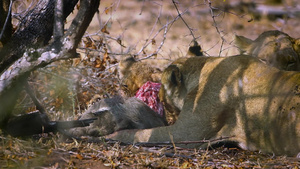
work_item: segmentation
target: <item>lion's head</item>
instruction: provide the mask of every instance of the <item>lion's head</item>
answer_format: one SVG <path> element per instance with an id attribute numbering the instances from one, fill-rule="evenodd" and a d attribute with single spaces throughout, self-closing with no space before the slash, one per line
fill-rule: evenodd
<path id="1" fill-rule="evenodd" d="M 300 71 L 300 39 L 295 39 L 291 37 L 287 34 L 280 31 L 275 30 L 271 31 L 267 31 L 262 33 L 257 39 L 253 40 L 247 38 L 243 36 L 236 35 L 235 42 L 241 53 L 247 54 L 252 56 L 257 57 L 263 62 L 271 66 L 273 66 L 282 70 L 295 71 Z"/>

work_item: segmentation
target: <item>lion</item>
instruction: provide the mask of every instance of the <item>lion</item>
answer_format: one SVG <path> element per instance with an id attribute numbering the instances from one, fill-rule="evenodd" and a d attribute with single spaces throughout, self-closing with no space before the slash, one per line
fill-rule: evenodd
<path id="1" fill-rule="evenodd" d="M 235 43 L 238 48 L 242 54 L 246 54 L 251 55 L 259 58 L 263 62 L 271 66 L 273 66 L 282 70 L 293 71 L 300 71 L 300 39 L 295 39 L 291 37 L 287 34 L 283 32 L 275 30 L 271 30 L 273 31 L 268 31 L 264 32 L 260 35 L 254 41 L 243 36 L 235 35 Z"/>
<path id="2" fill-rule="evenodd" d="M 148 81 L 156 82 L 160 83 L 161 70 L 158 69 L 153 67 L 146 63 L 140 61 L 136 61 L 134 57 L 130 56 L 129 56 L 124 59 L 122 59 L 119 63 L 119 72 L 120 78 L 125 86 L 128 90 L 128 96 L 134 96 L 139 88 Z"/>
<path id="3" fill-rule="evenodd" d="M 164 103 L 172 107 L 180 112 L 178 119 L 173 125 L 150 129 L 136 130 L 127 130 L 119 131 L 104 137 L 106 138 L 128 143 L 146 142 L 155 143 L 170 142 L 176 145 L 192 148 L 207 148 L 207 146 L 217 144 L 219 141 L 205 142 L 201 142 L 201 140 L 215 140 L 219 138 L 223 138 L 222 142 L 232 143 L 243 149 L 254 151 L 259 150 L 266 153 L 274 153 L 277 155 L 283 155 L 294 156 L 300 152 L 300 73 L 291 71 L 283 71 L 273 67 L 266 65 L 253 56 L 242 55 L 227 57 L 204 57 L 182 58 L 175 61 L 164 70 L 161 81 L 162 85 L 160 93 Z M 183 140 L 193 142 L 193 144 L 181 144 Z"/>

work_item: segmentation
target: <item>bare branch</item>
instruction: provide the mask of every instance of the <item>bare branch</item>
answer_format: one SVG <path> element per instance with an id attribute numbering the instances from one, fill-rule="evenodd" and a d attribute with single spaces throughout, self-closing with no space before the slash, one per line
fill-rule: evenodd
<path id="1" fill-rule="evenodd" d="M 145 57 L 139 60 L 141 60 L 147 59 L 153 56 L 156 56 L 161 49 L 165 41 L 167 32 L 168 30 L 168 26 L 165 26 L 164 28 L 163 39 L 160 44 L 158 48 L 157 48 L 155 52 L 149 55 L 148 55 Z"/>
<path id="2" fill-rule="evenodd" d="M 146 56 L 146 57 L 139 59 L 142 60 L 147 59 L 153 56 L 158 54 L 162 47 L 166 38 L 166 35 L 168 31 L 171 27 L 175 21 L 177 21 L 180 17 L 178 14 L 173 20 L 167 23 L 161 28 L 156 32 L 156 34 L 150 39 L 155 39 L 156 36 L 163 30 L 164 30 L 163 39 L 161 43 L 160 44 L 160 45 L 155 52 L 151 54 Z M 148 39 L 147 43 L 145 43 L 145 44 L 140 50 L 137 54 L 137 55 L 141 53 L 150 43 L 151 45 L 151 41 Z M 185 12 L 180 13 L 180 15 L 181 15 L 185 14 L 188 10 L 183 11 Z"/>
<path id="3" fill-rule="evenodd" d="M 54 26 L 53 34 L 54 40 L 54 48 L 57 53 L 59 51 L 62 44 L 61 43 L 61 37 L 63 37 L 64 33 L 64 26 L 63 9 L 63 0 L 56 0 L 54 12 L 55 14 L 54 21 L 55 19 Z"/>
<path id="4" fill-rule="evenodd" d="M 0 34 L 0 40 L 1 40 L 3 35 L 5 31 L 9 21 L 10 21 L 11 15 L 12 5 L 13 1 L 11 0 L 10 1 L 9 10 L 8 11 L 5 22 L 3 26 L 2 30 Z"/>
<path id="5" fill-rule="evenodd" d="M 81 5 L 77 15 L 76 16 L 66 34 L 62 38 L 62 50 L 58 53 L 54 51 L 52 47 L 54 42 L 42 48 L 36 49 L 31 48 L 29 49 L 7 69 L 0 75 L 0 100 L 8 97 L 16 86 L 22 86 L 21 80 L 27 77 L 29 73 L 38 68 L 59 60 L 72 58 L 76 57 L 76 49 L 79 42 L 89 24 L 98 8 L 100 0 L 81 0 Z M 10 107 L 14 105 L 13 98 L 8 101 L 10 105 L 6 105 L 0 102 L 0 114 L 1 112 L 0 121 L 1 126 L 6 117 L 11 112 L 8 112 L 9 108 L 6 106 Z"/>
<path id="6" fill-rule="evenodd" d="M 81 0 L 80 3 L 80 8 L 78 12 L 78 13 L 70 26 L 70 27 L 66 33 L 65 38 L 75 39 L 74 45 L 76 45 L 77 46 L 73 46 L 73 50 L 75 50 L 87 28 L 92 19 L 94 15 L 98 10 L 100 0 Z"/>
<path id="7" fill-rule="evenodd" d="M 167 142 L 153 143 L 149 142 L 145 143 L 137 143 L 134 145 L 141 146 L 149 146 L 166 145 L 176 145 L 185 144 L 183 145 L 191 144 L 208 143 L 217 142 L 227 140 L 230 138 L 234 137 L 235 136 L 231 136 L 227 137 L 222 137 L 214 139 L 208 140 L 191 141 L 187 141 L 173 142 Z"/>
<path id="8" fill-rule="evenodd" d="M 46 112 L 46 111 L 40 102 L 34 94 L 32 89 L 28 83 L 28 81 L 26 81 L 25 84 L 25 89 L 27 93 L 28 94 L 35 105 L 37 110 L 39 110 L 40 113 L 45 114 Z"/>
<path id="9" fill-rule="evenodd" d="M 145 42 L 145 43 L 138 53 L 135 55 L 139 55 L 142 51 L 143 53 L 143 51 L 151 42 L 153 38 L 154 39 L 158 34 L 158 32 L 161 32 L 159 31 L 158 30 L 157 34 L 152 38 L 151 37 L 156 26 L 160 18 L 162 11 L 162 6 L 160 6 L 160 9 L 159 14 L 153 26 L 147 39 Z"/>
<path id="10" fill-rule="evenodd" d="M 192 30 L 183 18 L 180 13 L 177 6 L 175 1 L 173 0 L 172 1 L 172 2 L 175 7 L 178 14 L 178 15 L 184 23 L 189 30 L 193 38 L 193 41 L 196 41 L 196 39 L 194 35 Z"/>
<path id="11" fill-rule="evenodd" d="M 212 1 L 208 0 L 208 2 L 210 10 L 211 15 L 214 23 L 214 27 L 215 27 L 218 34 L 220 35 L 221 39 L 221 45 L 218 56 L 221 56 L 222 48 L 225 40 L 223 36 L 222 34 L 221 36 L 221 31 L 219 29 L 217 25 L 217 23 L 215 19 L 215 17 L 219 16 L 217 14 L 217 16 L 215 15 L 213 10 L 217 9 L 213 7 L 212 6 L 211 2 Z M 225 12 L 220 12 L 223 13 Z"/>
<path id="12" fill-rule="evenodd" d="M 138 146 L 151 147 L 155 146 L 172 145 L 180 145 L 185 144 L 183 145 L 191 144 L 208 143 L 212 143 L 216 142 L 225 141 L 231 138 L 235 137 L 236 136 L 230 136 L 226 137 L 220 137 L 215 139 L 207 140 L 203 139 L 205 140 L 191 141 L 190 141 L 170 142 L 154 142 L 156 143 L 150 142 L 143 142 L 135 143 L 134 145 Z M 103 138 L 101 137 L 99 138 L 90 138 L 89 137 L 88 142 L 92 142 L 96 143 L 100 141 L 103 142 Z M 120 141 L 117 141 L 109 139 L 104 139 L 106 140 L 108 144 L 114 144 Z M 129 143 L 125 143 L 121 142 L 123 144 L 130 145 Z"/>
<path id="13" fill-rule="evenodd" d="M 53 33 L 54 8 L 55 4 L 55 0 L 42 0 L 44 1 L 39 1 L 35 8 L 34 8 L 28 12 L 21 22 L 17 31 L 13 35 L 7 43 L 0 51 L 0 72 L 2 72 L 8 68 L 12 63 L 22 57 L 26 49 L 31 48 L 38 48 L 47 44 L 51 37 Z M 64 0 L 64 19 L 73 11 L 74 7 L 79 0 Z"/>
<path id="14" fill-rule="evenodd" d="M 89 24 L 87 24 L 91 21 L 92 17 L 97 10 L 99 5 L 99 0 L 82 0 L 80 8 L 77 15 L 73 21 L 69 29 L 66 34 L 63 38 L 63 45 L 62 50 L 58 53 L 54 52 L 50 47 L 53 45 L 51 44 L 43 48 L 37 49 L 38 50 L 32 49 L 24 53 L 23 57 L 18 60 L 7 70 L 0 76 L 0 95 L 10 83 L 13 83 L 13 80 L 21 76 L 38 68 L 46 65 L 58 60 L 67 59 L 76 57 L 76 48 L 84 32 Z M 34 61 L 33 58 L 38 58 Z M 39 55 L 41 56 L 34 56 Z"/>

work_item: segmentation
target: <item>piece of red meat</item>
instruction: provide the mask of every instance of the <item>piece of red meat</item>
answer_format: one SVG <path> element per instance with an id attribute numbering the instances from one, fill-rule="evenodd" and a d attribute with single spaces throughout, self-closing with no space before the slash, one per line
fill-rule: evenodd
<path id="1" fill-rule="evenodd" d="M 160 101 L 158 95 L 161 85 L 160 83 L 156 83 L 149 81 L 142 86 L 140 88 L 137 92 L 135 96 L 144 102 L 151 108 L 161 116 L 165 115 L 164 114 L 163 104 Z"/>

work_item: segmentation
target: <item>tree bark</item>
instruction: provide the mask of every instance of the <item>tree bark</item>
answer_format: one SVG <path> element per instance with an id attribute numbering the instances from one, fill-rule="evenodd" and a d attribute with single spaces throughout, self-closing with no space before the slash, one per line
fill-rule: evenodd
<path id="1" fill-rule="evenodd" d="M 9 117 L 15 104 L 15 101 L 20 91 L 23 87 L 23 83 L 31 72 L 39 68 L 58 60 L 67 59 L 76 57 L 76 49 L 82 37 L 98 8 L 101 0 L 80 0 L 80 8 L 70 27 L 61 39 L 62 44 L 60 52 L 56 52 L 54 49 L 55 45 L 55 41 L 47 45 L 45 45 L 49 40 L 52 35 L 53 29 L 54 8 L 55 4 L 55 0 L 41 0 L 36 7 L 30 12 L 33 14 L 38 14 L 35 10 L 39 11 L 41 16 L 28 15 L 16 33 L 18 33 L 11 38 L 11 42 L 17 42 L 13 45 L 12 43 L 8 44 L 4 47 L 6 49 L 0 51 L 0 56 L 6 56 L 1 60 L 0 67 L 1 72 L 0 79 L 0 127 L 3 126 Z M 64 0 L 64 17 L 66 18 L 68 14 L 72 11 L 75 5 L 74 0 Z M 66 8 L 71 6 L 72 3 L 72 10 Z"/>
<path id="2" fill-rule="evenodd" d="M 9 12 L 10 0 L 0 0 L 0 19 L 0 35 L 1 35 L 3 28 L 4 30 L 2 36 L 0 36 L 0 48 L 3 44 L 4 46 L 11 37 L 12 33 L 11 15 L 10 14 Z M 7 19 L 7 15 L 10 15 L 8 18 Z M 5 22 L 7 22 L 6 26 L 5 23 Z"/>
<path id="3" fill-rule="evenodd" d="M 22 56 L 26 49 L 30 48 L 34 48 L 36 49 L 47 44 L 50 39 L 52 35 L 53 29 L 54 14 L 55 4 L 55 0 L 40 0 L 34 9 L 30 10 L 26 15 L 20 24 L 19 28 L 16 31 L 5 46 L 0 50 L 0 74 L 11 65 L 11 64 Z M 73 11 L 75 5 L 77 4 L 78 0 L 64 0 L 64 21 L 68 15 Z"/>

